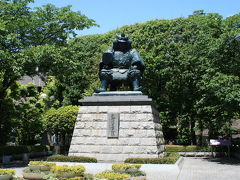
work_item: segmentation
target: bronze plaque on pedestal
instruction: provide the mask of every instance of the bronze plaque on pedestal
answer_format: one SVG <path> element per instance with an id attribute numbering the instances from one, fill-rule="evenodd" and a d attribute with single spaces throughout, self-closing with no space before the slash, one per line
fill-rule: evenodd
<path id="1" fill-rule="evenodd" d="M 119 136 L 119 113 L 108 113 L 107 129 L 107 137 L 110 138 L 118 138 Z"/>

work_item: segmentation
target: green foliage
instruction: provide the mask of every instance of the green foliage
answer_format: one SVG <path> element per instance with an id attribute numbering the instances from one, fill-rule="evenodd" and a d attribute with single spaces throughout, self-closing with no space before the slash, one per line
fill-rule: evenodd
<path id="1" fill-rule="evenodd" d="M 55 156 L 51 156 L 47 158 L 47 161 L 62 162 L 83 162 L 96 163 L 97 161 L 97 159 L 92 157 L 75 156 L 71 156 L 57 155 L 53 155 Z"/>
<path id="2" fill-rule="evenodd" d="M 77 106 L 64 106 L 57 109 L 52 108 L 47 111 L 43 116 L 43 121 L 44 129 L 48 132 L 50 132 L 54 134 L 67 135 L 65 134 L 71 135 L 73 132 L 74 127 L 77 116 L 78 111 L 79 107 Z"/>
<path id="3" fill-rule="evenodd" d="M 10 132 L 14 129 L 14 124 L 15 102 L 9 97 L 8 92 L 13 90 L 15 82 L 20 79 L 24 75 L 34 75 L 38 73 L 34 70 L 38 65 L 42 73 L 50 72 L 49 68 L 56 72 L 57 68 L 62 67 L 63 63 L 61 58 L 55 52 L 61 52 L 61 48 L 67 45 L 67 41 L 71 36 L 75 36 L 74 30 L 80 30 L 96 25 L 95 22 L 79 12 L 72 11 L 70 6 L 59 8 L 55 7 L 54 5 L 48 4 L 42 7 L 31 9 L 28 4 L 33 0 L 19 0 L 15 1 L 7 0 L 2 0 L 0 3 L 0 45 L 1 43 L 0 52 L 0 125 L 0 144 L 5 144 L 9 137 Z M 20 143 L 26 143 L 22 141 L 25 139 L 24 131 L 21 129 L 19 134 L 23 135 L 19 140 Z M 42 59 L 41 60 L 35 57 L 49 57 L 50 58 Z M 31 116 L 36 112 L 34 110 L 30 112 Z M 21 124 L 21 128 L 25 128 L 25 126 Z M 47 63 L 48 60 L 52 60 Z M 59 64 L 56 67 L 55 64 Z"/>
<path id="4" fill-rule="evenodd" d="M 30 160 L 29 165 L 38 165 L 49 166 L 52 167 L 50 166 L 55 166 L 56 164 L 57 163 L 53 163 L 42 161 L 31 161 Z"/>
<path id="5" fill-rule="evenodd" d="M 128 158 L 123 162 L 127 163 L 131 163 L 148 164 L 172 164 L 176 163 L 176 162 L 180 157 L 181 156 L 177 153 L 168 153 L 165 157 L 161 158 Z"/>
<path id="6" fill-rule="evenodd" d="M 144 23 L 121 27 L 116 30 L 100 35 L 91 35 L 76 38 L 70 41 L 71 47 L 79 47 L 80 53 L 75 53 L 77 48 L 70 52 L 77 59 L 87 62 L 93 59 L 92 67 L 96 72 L 89 77 L 84 91 L 86 95 L 92 94 L 92 88 L 98 86 L 97 75 L 98 63 L 101 53 L 111 46 L 111 42 L 115 35 L 123 32 L 129 36 L 133 42 L 133 47 L 139 51 L 146 63 L 143 82 L 143 92 L 151 97 L 156 101 L 160 115 L 160 120 L 163 126 L 163 131 L 166 131 L 169 126 L 173 125 L 178 127 L 179 137 L 183 144 L 195 143 L 195 129 L 201 130 L 210 128 L 210 138 L 221 136 L 230 136 L 226 131 L 229 127 L 232 119 L 238 116 L 239 112 L 240 93 L 239 84 L 239 75 L 240 43 L 233 39 L 240 30 L 239 24 L 240 20 L 239 14 L 223 19 L 222 16 L 216 13 L 206 13 L 203 11 L 197 11 L 186 18 L 179 18 L 168 20 L 154 20 Z"/>
<path id="7" fill-rule="evenodd" d="M 56 78 L 52 76 L 50 76 L 49 75 L 48 80 L 42 90 L 42 93 L 40 95 L 40 102 L 43 107 L 44 111 L 48 110 L 52 107 L 54 108 L 58 108 L 60 107 L 60 103 L 58 99 L 60 99 L 61 93 L 59 90 L 58 86 L 59 84 Z"/>
<path id="8" fill-rule="evenodd" d="M 49 171 L 43 171 L 39 169 L 33 169 L 35 170 L 28 168 L 26 168 L 22 171 L 25 173 L 31 173 L 42 174 L 46 175 L 44 174 L 48 174 L 51 172 Z"/>
<path id="9" fill-rule="evenodd" d="M 132 164 L 134 165 L 126 164 L 113 164 L 112 166 L 112 170 L 117 172 L 120 171 L 126 171 L 130 169 L 140 169 L 141 165 L 139 164 Z"/>
<path id="10" fill-rule="evenodd" d="M 67 178 L 57 177 L 57 175 L 55 174 L 51 174 L 44 176 L 44 179 L 51 180 L 94 180 L 94 175 L 90 174 L 84 174 L 84 176 L 78 177 Z"/>
<path id="11" fill-rule="evenodd" d="M 112 167 L 113 172 L 121 173 L 125 174 L 129 174 L 132 177 L 143 176 L 147 175 L 145 173 L 139 170 L 141 167 L 141 165 L 139 164 L 132 164 L 134 165 L 128 164 L 113 164 Z"/>
<path id="12" fill-rule="evenodd" d="M 85 180 L 85 178 L 83 177 L 72 177 L 74 178 L 70 178 L 70 180 Z"/>
<path id="13" fill-rule="evenodd" d="M 61 165 L 63 166 L 53 166 L 51 169 L 51 173 L 52 171 L 55 175 L 56 174 L 57 177 L 64 177 L 62 178 L 66 177 L 66 173 L 69 173 L 75 176 L 79 176 L 83 177 L 84 176 L 85 168 L 85 167 L 81 165 L 73 166 Z"/>
<path id="14" fill-rule="evenodd" d="M 209 146 L 192 146 L 194 145 L 189 146 L 173 145 L 166 145 L 166 151 L 169 152 L 211 152 L 211 147 Z"/>
<path id="15" fill-rule="evenodd" d="M 191 129 L 189 127 L 189 120 L 190 122 L 189 115 L 187 114 L 183 114 L 185 115 L 179 115 L 178 123 L 178 127 L 177 131 L 178 133 L 178 137 L 176 137 L 180 140 L 180 144 L 190 144 L 191 142 L 191 134 L 190 136 Z"/>
<path id="16" fill-rule="evenodd" d="M 0 155 L 10 155 L 26 153 L 37 152 L 41 152 L 48 151 L 52 150 L 50 146 L 1 146 L 0 149 Z"/>
<path id="17" fill-rule="evenodd" d="M 18 144 L 27 145 L 32 145 L 38 142 L 41 135 L 42 128 L 41 117 L 42 111 L 43 113 L 42 106 L 39 104 L 38 100 L 39 92 L 38 94 L 36 85 L 29 83 L 31 84 L 23 85 L 21 84 L 17 85 L 15 89 L 12 89 L 11 94 L 15 101 L 15 110 L 16 118 L 15 123 L 16 133 L 15 131 L 16 140 Z"/>
<path id="18" fill-rule="evenodd" d="M 70 7 L 57 8 L 49 4 L 40 8 L 32 9 L 28 6 L 30 0 L 9 1 L 5 0 L 0 2 L 0 41 L 1 45 L 0 56 L 0 144 L 4 144 L 12 131 L 17 130 L 19 143 L 23 143 L 26 138 L 25 130 L 27 122 L 31 122 L 32 127 L 36 127 L 38 122 L 33 119 L 43 110 L 47 110 L 52 107 L 58 108 L 64 105 L 77 105 L 79 100 L 84 96 L 93 94 L 93 88 L 99 87 L 98 74 L 98 65 L 103 51 L 109 48 L 116 33 L 124 33 L 130 36 L 134 47 L 139 51 L 146 63 L 143 82 L 143 92 L 155 100 L 160 112 L 160 120 L 165 132 L 172 124 L 178 128 L 178 137 L 183 144 L 195 143 L 195 130 L 209 129 L 210 138 L 228 137 L 230 133 L 231 119 L 239 117 L 240 90 L 239 86 L 240 48 L 240 43 L 233 39 L 240 31 L 239 23 L 240 19 L 239 14 L 224 19 L 218 13 L 206 13 L 200 10 L 185 18 L 179 18 L 168 20 L 154 20 L 129 26 L 124 26 L 108 33 L 100 35 L 92 35 L 73 38 L 67 41 L 68 38 L 74 36 L 74 30 L 86 28 L 96 25 L 93 20 L 89 19 L 79 12 L 73 12 Z M 27 102 L 21 104 L 17 110 L 15 106 L 16 94 L 10 92 L 16 92 L 15 81 L 25 74 L 32 75 L 36 74 L 35 69 L 38 65 L 41 75 L 51 77 L 44 92 L 48 97 L 37 102 L 35 98 L 29 98 Z M 66 125 L 66 119 L 60 128 L 56 123 L 52 129 L 48 123 L 44 122 L 49 131 L 56 133 L 71 134 L 73 123 Z M 39 135 L 40 126 L 26 141 L 30 142 L 37 139 L 33 134 Z M 16 123 L 16 114 L 20 113 L 23 120 Z M 49 110 L 47 114 L 51 114 L 55 110 Z M 15 123 L 20 128 L 15 128 Z M 39 110 L 34 108 L 40 106 Z"/>
<path id="19" fill-rule="evenodd" d="M 123 180 L 121 179 L 132 177 L 128 174 L 113 172 L 105 171 L 100 173 L 99 173 L 95 175 L 96 177 L 100 179 L 115 180 Z"/>
<path id="20" fill-rule="evenodd" d="M 14 171 L 16 170 L 10 169 L 0 169 L 0 175 L 15 175 L 16 172 Z"/>

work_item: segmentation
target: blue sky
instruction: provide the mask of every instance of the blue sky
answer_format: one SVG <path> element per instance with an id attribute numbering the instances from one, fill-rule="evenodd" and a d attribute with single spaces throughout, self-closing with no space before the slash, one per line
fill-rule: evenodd
<path id="1" fill-rule="evenodd" d="M 129 25 L 137 23 L 145 22 L 149 20 L 158 19 L 170 19 L 180 17 L 186 17 L 196 10 L 204 10 L 205 12 L 218 13 L 225 18 L 230 16 L 236 14 L 240 13 L 240 0 L 117 0 L 51 0 L 35 0 L 34 6 L 40 6 L 49 3 L 53 4 L 58 7 L 62 7 L 68 5 L 73 5 L 72 9 L 75 11 L 80 11 L 88 17 L 95 20 L 100 27 L 99 28 L 95 27 L 81 31 L 77 32 L 79 36 L 83 35 L 94 34 L 101 34 L 115 29 L 124 25 Z"/>

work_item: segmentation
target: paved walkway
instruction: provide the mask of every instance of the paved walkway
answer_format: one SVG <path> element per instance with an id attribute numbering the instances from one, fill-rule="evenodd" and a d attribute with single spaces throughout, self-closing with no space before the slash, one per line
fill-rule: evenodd
<path id="1" fill-rule="evenodd" d="M 147 176 L 147 180 L 240 180 L 240 161 L 235 159 L 223 158 L 210 158 L 186 157 L 185 159 L 184 157 L 184 162 L 182 168 L 180 172 L 169 170 L 154 173 L 154 176 L 148 177 Z M 20 178 L 21 174 L 21 173 L 24 168 L 22 167 L 10 167 L 16 169 L 17 173 L 16 173 Z"/>
<path id="2" fill-rule="evenodd" d="M 235 159 L 223 158 L 199 158 L 189 157 L 184 159 L 184 163 L 182 169 L 179 174 L 177 180 L 240 180 L 240 161 Z"/>

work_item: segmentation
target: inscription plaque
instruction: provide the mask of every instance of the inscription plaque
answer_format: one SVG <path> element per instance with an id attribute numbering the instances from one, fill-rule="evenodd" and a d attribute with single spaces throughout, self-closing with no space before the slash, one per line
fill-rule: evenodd
<path id="1" fill-rule="evenodd" d="M 119 113 L 108 113 L 107 131 L 107 137 L 110 138 L 118 138 L 119 136 Z"/>

